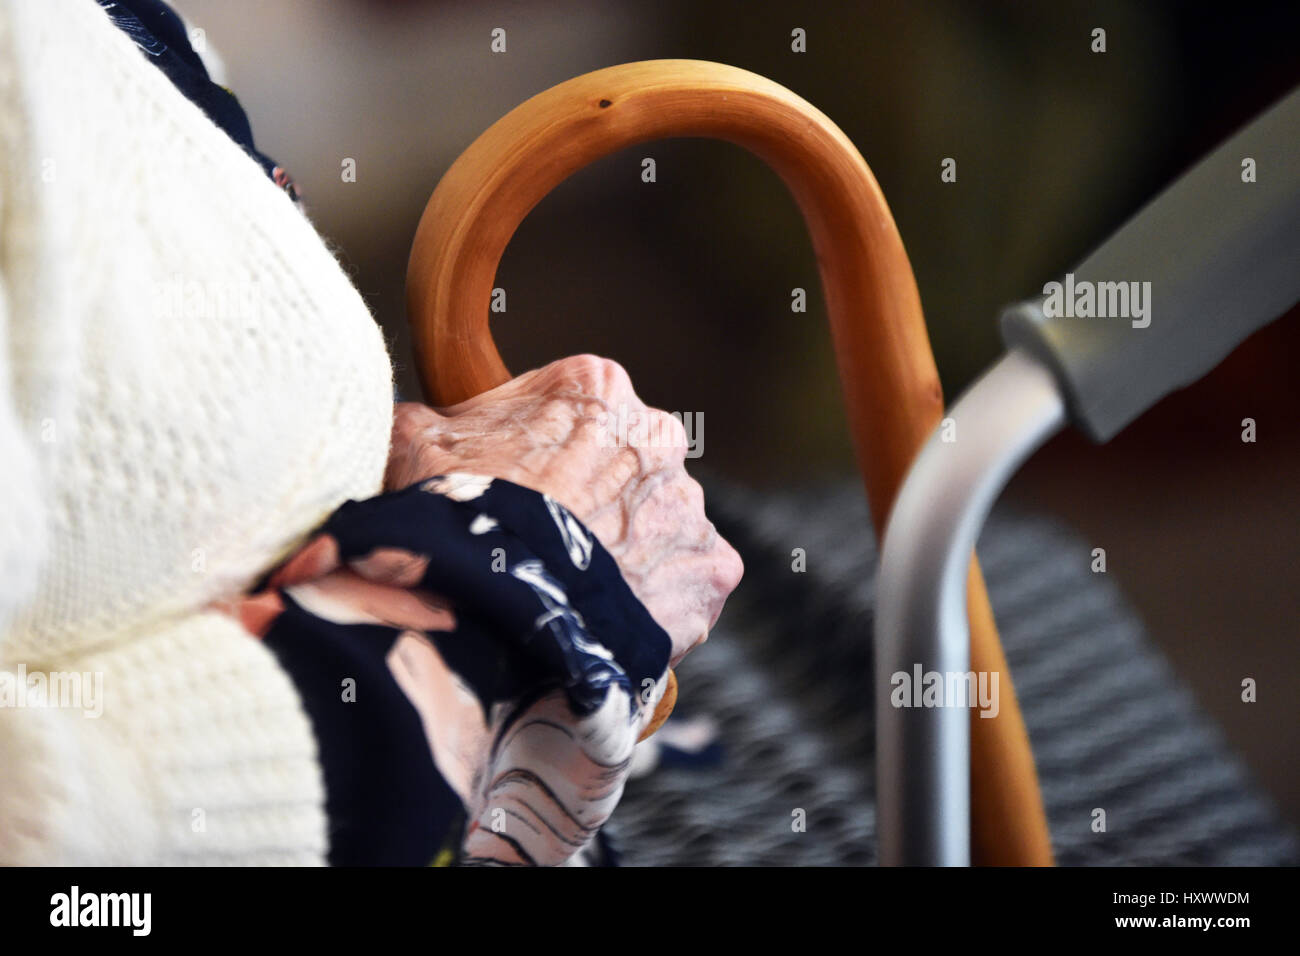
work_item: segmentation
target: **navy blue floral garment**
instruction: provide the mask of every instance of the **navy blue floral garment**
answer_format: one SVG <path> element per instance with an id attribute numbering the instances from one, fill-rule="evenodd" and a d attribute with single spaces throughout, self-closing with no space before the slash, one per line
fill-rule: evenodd
<path id="1" fill-rule="evenodd" d="M 576 517 L 552 498 L 502 479 L 460 475 L 436 477 L 397 492 L 343 504 L 322 529 L 336 539 L 344 562 L 359 559 L 381 547 L 418 555 L 425 568 L 420 581 L 403 581 L 454 598 L 458 618 L 505 639 L 500 651 L 512 664 L 477 677 L 475 689 L 485 707 L 548 681 L 562 688 L 574 712 L 585 717 L 601 708 L 611 687 L 632 695 L 646 679 L 658 680 L 668 665 L 669 637 L 628 589 L 614 560 Z M 438 638 L 439 651 L 454 658 L 463 653 L 464 641 L 453 635 Z"/>
<path id="2" fill-rule="evenodd" d="M 434 861 L 519 865 L 568 863 L 586 849 L 616 805 L 630 770 L 633 749 L 665 688 L 671 642 L 627 585 L 612 557 L 574 516 L 551 497 L 500 479 L 458 474 L 438 476 L 400 491 L 342 505 L 302 550 L 273 575 L 244 618 L 248 630 L 261 635 L 295 681 L 320 743 L 334 864 L 422 864 Z"/>

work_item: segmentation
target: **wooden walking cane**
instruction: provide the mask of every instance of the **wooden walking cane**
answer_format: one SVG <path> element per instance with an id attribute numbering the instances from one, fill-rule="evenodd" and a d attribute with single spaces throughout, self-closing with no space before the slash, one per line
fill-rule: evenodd
<path id="1" fill-rule="evenodd" d="M 428 202 L 413 244 L 407 275 L 408 310 L 419 369 L 430 402 L 441 407 L 461 402 L 511 379 L 490 337 L 489 302 L 499 260 L 521 220 L 552 188 L 588 164 L 626 146 L 667 137 L 709 137 L 737 143 L 767 162 L 786 182 L 804 213 L 820 268 L 851 432 L 876 528 L 882 536 L 893 500 L 916 453 L 943 416 L 943 399 L 910 263 L 879 186 L 855 146 L 825 115 L 789 90 L 749 71 L 704 61 L 662 60 L 625 64 L 582 75 L 534 96 L 489 127 L 451 166 Z M 1012 689 L 980 571 L 972 560 L 968 602 L 973 670 L 1001 673 L 1000 713 L 990 720 L 971 710 L 972 818 L 974 861 L 979 864 L 1051 864 L 1050 844 L 1027 733 Z M 651 728 L 663 722 L 675 699 L 675 677 Z"/>

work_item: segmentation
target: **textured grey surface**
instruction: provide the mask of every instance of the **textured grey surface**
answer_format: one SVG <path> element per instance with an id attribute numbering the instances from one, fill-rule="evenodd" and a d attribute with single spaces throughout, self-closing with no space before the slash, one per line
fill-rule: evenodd
<path id="1" fill-rule="evenodd" d="M 746 575 L 713 635 L 679 670 L 681 714 L 708 713 L 718 722 L 726 755 L 721 764 L 704 768 L 664 768 L 630 783 L 609 830 L 627 865 L 861 865 L 876 861 L 870 642 L 876 550 L 861 493 L 851 484 L 798 495 L 760 497 L 731 488 L 710 488 L 709 503 L 715 522 L 746 559 Z M 1296 864 L 1298 847 L 1227 746 L 1143 635 L 1140 623 L 1106 575 L 1091 573 L 1089 548 L 1051 520 L 995 511 L 980 540 L 979 555 L 1034 748 L 1058 862 L 1063 865 L 1209 865 Z M 1107 832 L 1092 833 L 1093 808 L 1106 809 Z M 793 548 L 806 550 L 807 571 L 791 569 Z M 794 811 L 806 813 L 806 832 L 793 831 Z"/>

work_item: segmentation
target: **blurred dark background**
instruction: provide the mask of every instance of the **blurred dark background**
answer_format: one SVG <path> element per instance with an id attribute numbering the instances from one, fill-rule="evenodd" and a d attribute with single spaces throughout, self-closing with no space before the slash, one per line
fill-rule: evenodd
<path id="1" fill-rule="evenodd" d="M 677 56 L 716 60 L 759 72 L 793 89 L 833 118 L 861 150 L 884 190 L 912 260 L 946 392 L 951 399 L 1000 353 L 995 312 L 1068 268 L 1205 150 L 1300 82 L 1300 5 L 1292 3 L 1100 2 L 661 2 L 651 3 L 467 0 L 172 0 L 223 60 L 227 81 L 250 113 L 258 145 L 294 175 L 317 227 L 333 243 L 390 336 L 403 393 L 418 397 L 403 314 L 404 265 L 417 221 L 439 177 L 480 132 L 522 100 L 576 74 L 630 60 Z M 692 468 L 760 488 L 809 483 L 854 471 L 812 252 L 795 205 L 773 172 L 734 146 L 678 139 L 642 146 L 602 160 L 561 186 L 527 218 L 503 260 L 497 284 L 507 290 L 508 310 L 492 326 L 506 363 L 517 372 L 578 351 L 620 359 L 648 403 L 705 415 L 704 455 Z M 1058 516 L 1108 556 L 1108 566 L 1158 643 L 1292 822 L 1300 824 L 1300 655 L 1296 651 L 1300 594 L 1300 327 L 1294 313 L 1253 338 L 1208 378 L 1169 399 L 1105 448 L 1065 434 L 1036 456 L 1013 482 L 1007 500 Z M 808 314 L 791 314 L 792 288 L 809 290 Z M 1244 677 L 1258 681 L 1258 703 L 1239 700 Z M 657 160 L 657 183 L 640 181 L 644 156 Z M 1245 416 L 1259 423 L 1256 444 L 1240 441 Z M 506 29 L 507 52 L 490 52 L 490 32 Z M 944 157 L 957 160 L 957 182 L 939 180 Z M 1106 53 L 1091 52 L 1091 30 L 1106 29 Z M 806 30 L 807 53 L 790 51 L 795 27 Z M 345 157 L 356 160 L 356 182 L 339 176 Z"/>

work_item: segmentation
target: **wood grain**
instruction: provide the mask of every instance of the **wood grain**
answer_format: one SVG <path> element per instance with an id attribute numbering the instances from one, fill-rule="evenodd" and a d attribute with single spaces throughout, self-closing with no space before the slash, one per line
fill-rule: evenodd
<path id="1" fill-rule="evenodd" d="M 881 190 L 857 149 L 829 118 L 791 91 L 756 74 L 720 64 L 687 59 L 628 63 L 579 76 L 534 96 L 492 125 L 453 163 L 428 202 L 412 247 L 407 276 L 408 309 L 420 376 L 432 404 L 455 404 L 510 380 L 489 331 L 489 302 L 500 257 L 525 215 L 558 184 L 593 161 L 627 146 L 668 137 L 707 137 L 733 142 L 762 158 L 782 177 L 803 212 L 820 268 L 850 428 L 876 528 L 883 529 L 896 493 L 916 453 L 942 416 L 943 400 L 912 269 Z M 1027 735 L 1013 694 L 978 566 L 971 565 L 972 668 L 1001 672 L 1002 701 L 998 718 L 972 720 L 973 840 L 977 864 L 1050 864 L 1050 844 Z M 653 726 L 668 714 L 669 700 Z"/>

